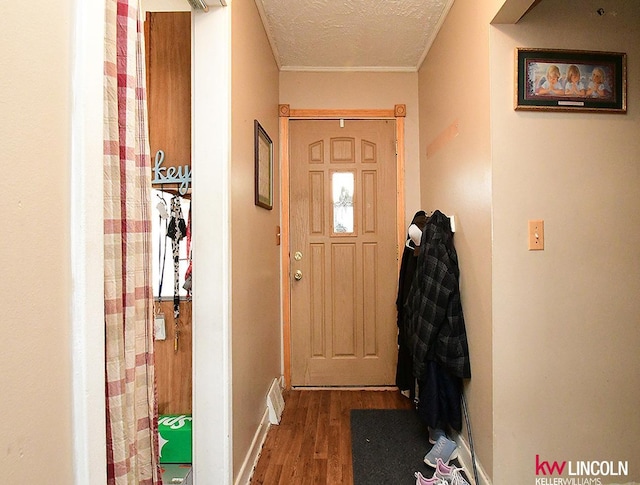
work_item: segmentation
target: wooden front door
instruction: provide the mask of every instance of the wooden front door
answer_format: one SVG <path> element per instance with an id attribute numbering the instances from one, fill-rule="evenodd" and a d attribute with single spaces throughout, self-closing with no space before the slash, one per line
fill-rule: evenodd
<path id="1" fill-rule="evenodd" d="M 290 190 L 291 346 L 291 382 L 293 386 L 378 386 L 394 384 L 397 353 L 396 339 L 397 237 L 395 120 L 345 120 L 343 129 L 337 120 L 290 120 Z"/>

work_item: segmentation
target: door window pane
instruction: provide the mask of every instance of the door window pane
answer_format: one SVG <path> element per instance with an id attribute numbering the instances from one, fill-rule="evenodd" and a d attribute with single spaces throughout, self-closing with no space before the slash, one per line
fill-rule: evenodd
<path id="1" fill-rule="evenodd" d="M 333 226 L 333 233 L 349 234 L 354 232 L 354 206 L 353 202 L 354 192 L 354 172 L 332 172 Z"/>

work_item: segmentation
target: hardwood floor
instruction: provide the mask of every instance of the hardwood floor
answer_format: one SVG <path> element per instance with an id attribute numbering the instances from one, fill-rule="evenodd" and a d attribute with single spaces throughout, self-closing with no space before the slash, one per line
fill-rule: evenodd
<path id="1" fill-rule="evenodd" d="M 350 409 L 411 409 L 412 405 L 409 399 L 403 396 L 396 390 L 328 390 L 292 390 L 284 392 L 285 406 L 280 425 L 270 427 L 256 468 L 251 483 L 269 485 L 353 485 L 350 421 Z"/>

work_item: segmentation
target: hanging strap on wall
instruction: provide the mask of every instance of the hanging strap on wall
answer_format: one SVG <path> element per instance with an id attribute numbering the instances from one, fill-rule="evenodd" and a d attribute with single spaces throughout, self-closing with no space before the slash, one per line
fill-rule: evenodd
<path id="1" fill-rule="evenodd" d="M 187 218 L 186 233 L 186 250 L 188 262 L 188 266 L 185 275 L 185 281 L 183 287 L 187 292 L 189 299 L 192 295 L 192 265 L 191 242 L 191 205 L 189 205 L 189 209 Z"/>
<path id="2" fill-rule="evenodd" d="M 166 254 L 167 246 L 166 241 L 168 225 L 168 221 L 170 216 L 167 209 L 167 204 L 164 196 L 158 195 L 160 201 L 156 206 L 159 212 L 159 229 L 161 229 L 163 219 L 165 222 L 165 231 L 159 230 L 158 259 L 159 278 L 158 301 L 161 301 L 165 267 L 166 263 Z M 163 245 L 163 240 L 164 242 L 164 248 Z"/>
<path id="3" fill-rule="evenodd" d="M 176 353 L 178 349 L 179 333 L 180 300 L 179 289 L 179 243 L 186 233 L 186 225 L 182 215 L 180 200 L 180 195 L 174 195 L 171 200 L 171 219 L 168 226 L 167 233 L 172 241 L 172 249 L 174 268 L 174 350 Z"/>

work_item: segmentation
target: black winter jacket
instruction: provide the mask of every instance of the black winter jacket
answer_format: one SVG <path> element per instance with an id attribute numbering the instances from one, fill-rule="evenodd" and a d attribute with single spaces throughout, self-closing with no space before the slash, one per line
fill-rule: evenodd
<path id="1" fill-rule="evenodd" d="M 462 378 L 471 378 L 470 363 L 468 346 L 459 288 L 459 273 L 457 253 L 453 245 L 453 235 L 448 217 L 436 210 L 424 227 L 413 283 L 405 304 L 404 311 L 407 328 L 408 346 L 412 355 L 414 376 L 419 379 L 424 378 L 426 373 L 426 360 L 432 360 L 438 362 L 453 375 Z"/>

